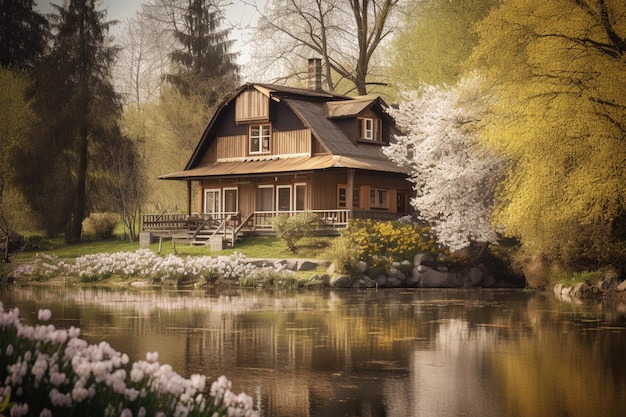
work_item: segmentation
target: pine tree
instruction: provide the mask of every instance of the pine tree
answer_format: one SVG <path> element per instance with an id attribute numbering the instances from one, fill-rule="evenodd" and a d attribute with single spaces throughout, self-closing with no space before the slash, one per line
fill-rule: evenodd
<path id="1" fill-rule="evenodd" d="M 176 66 L 176 72 L 166 75 L 166 80 L 174 86 L 184 96 L 200 95 L 208 106 L 214 106 L 220 100 L 222 95 L 236 87 L 239 82 L 239 67 L 235 62 L 236 54 L 229 52 L 233 41 L 228 39 L 231 29 L 220 29 L 221 18 L 220 11 L 206 0 L 189 0 L 189 4 L 184 17 L 184 26 L 175 30 L 174 34 L 181 47 L 171 54 L 172 63 Z"/>
<path id="2" fill-rule="evenodd" d="M 50 234 L 65 233 L 66 241 L 80 240 L 82 220 L 86 217 L 89 200 L 89 187 L 92 177 L 91 153 L 109 139 L 111 130 L 115 129 L 120 110 L 118 98 L 113 89 L 110 78 L 111 68 L 115 55 L 115 49 L 107 45 L 106 35 L 110 24 L 104 21 L 105 12 L 96 10 L 95 0 L 71 0 L 65 7 L 55 6 L 57 14 L 53 16 L 53 41 L 50 53 L 44 57 L 34 71 L 35 80 L 31 89 L 34 110 L 40 120 L 33 127 L 27 140 L 19 146 L 12 156 L 12 164 L 15 170 L 16 181 L 39 219 L 44 230 Z"/>
<path id="3" fill-rule="evenodd" d="M 42 55 L 45 49 L 48 24 L 46 19 L 33 10 L 34 4 L 33 0 L 0 0 L 0 66 L 9 67 L 16 69 L 30 68 L 34 65 L 37 58 Z"/>

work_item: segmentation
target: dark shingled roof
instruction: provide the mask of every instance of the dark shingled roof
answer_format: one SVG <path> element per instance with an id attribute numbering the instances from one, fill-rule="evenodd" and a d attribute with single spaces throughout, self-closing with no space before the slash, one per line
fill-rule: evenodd
<path id="1" fill-rule="evenodd" d="M 324 104 L 290 98 L 285 100 L 285 103 L 296 113 L 311 130 L 313 134 L 331 154 L 354 157 L 359 157 L 377 160 L 383 160 L 387 161 L 388 159 L 382 152 L 381 145 L 361 143 L 357 145 L 349 138 L 329 119 L 325 115 Z"/>
<path id="2" fill-rule="evenodd" d="M 250 173 L 283 172 L 287 170 L 297 171 L 303 169 L 324 169 L 334 167 L 347 167 L 378 171 L 402 173 L 407 172 L 393 163 L 382 153 L 382 144 L 353 142 L 332 120 L 347 117 L 352 117 L 377 104 L 385 108 L 387 105 L 377 96 L 364 96 L 354 98 L 316 90 L 255 83 L 246 83 L 228 96 L 218 107 L 183 171 L 161 176 L 162 179 L 182 179 L 203 176 L 226 175 L 243 175 L 246 169 L 251 169 Z M 276 100 L 285 103 L 311 131 L 313 135 L 331 155 L 331 159 L 321 159 L 314 157 L 307 163 L 297 158 L 274 158 L 256 163 L 251 161 L 221 162 L 199 165 L 214 136 L 213 128 L 224 108 L 232 103 L 241 92 L 253 88 L 258 90 Z M 385 113 L 380 116 L 391 121 L 390 117 Z M 290 159 L 298 164 L 293 164 L 285 159 Z"/>

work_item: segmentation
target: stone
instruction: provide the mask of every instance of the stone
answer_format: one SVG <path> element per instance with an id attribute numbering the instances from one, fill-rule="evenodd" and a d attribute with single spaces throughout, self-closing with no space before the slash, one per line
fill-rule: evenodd
<path id="1" fill-rule="evenodd" d="M 361 275 L 356 281 L 353 285 L 354 288 L 373 288 L 377 287 L 377 282 L 371 279 L 366 275 Z"/>
<path id="2" fill-rule="evenodd" d="M 586 283 L 582 282 L 580 283 L 578 283 L 572 287 L 570 291 L 569 290 L 569 295 L 572 297 L 580 297 L 581 294 Z"/>
<path id="3" fill-rule="evenodd" d="M 314 262 L 306 260 L 301 260 L 297 262 L 297 271 L 309 271 L 317 269 L 320 265 L 315 262 Z"/>
<path id="4" fill-rule="evenodd" d="M 287 265 L 287 260 L 283 259 L 281 260 L 277 260 L 273 262 L 273 264 L 274 268 L 279 269 L 285 269 Z"/>
<path id="5" fill-rule="evenodd" d="M 419 272 L 419 277 L 420 287 L 427 288 L 446 288 L 451 286 L 451 274 L 448 272 L 441 272 L 431 268 L 427 268 L 424 270 Z"/>
<path id="6" fill-rule="evenodd" d="M 360 272 L 363 273 L 367 270 L 367 263 L 364 261 L 360 261 L 357 263 L 357 267 Z"/>
<path id="7" fill-rule="evenodd" d="M 615 288 L 619 285 L 618 277 L 616 273 L 610 273 L 615 271 L 608 271 L 605 275 L 604 279 L 599 282 L 598 282 L 597 286 L 599 290 L 604 291 L 609 290 Z"/>
<path id="8" fill-rule="evenodd" d="M 299 266 L 299 262 L 296 260 L 290 259 L 285 261 L 285 268 L 291 271 L 297 271 Z"/>
<path id="9" fill-rule="evenodd" d="M 483 278 L 482 285 L 483 288 L 491 288 L 495 286 L 497 281 L 493 275 L 489 273 L 486 273 Z"/>
<path id="10" fill-rule="evenodd" d="M 435 263 L 435 259 L 431 254 L 425 253 L 419 253 L 415 255 L 413 264 L 417 266 L 418 265 L 432 265 Z"/>
<path id="11" fill-rule="evenodd" d="M 326 274 L 320 274 L 322 275 L 314 274 L 309 278 L 309 283 L 314 284 L 320 284 L 324 286 L 328 286 L 330 282 L 330 275 Z"/>
<path id="12" fill-rule="evenodd" d="M 404 282 L 406 287 L 417 287 L 419 283 L 419 276 L 412 275 L 407 277 L 406 277 Z"/>
<path id="13" fill-rule="evenodd" d="M 402 283 L 399 279 L 391 277 L 388 277 L 388 278 L 386 282 L 386 287 L 391 288 L 396 288 L 401 286 L 402 284 Z"/>
<path id="14" fill-rule="evenodd" d="M 381 274 L 380 274 L 376 276 L 374 280 L 375 280 L 379 287 L 386 287 L 387 285 L 387 278 L 385 275 Z"/>
<path id="15" fill-rule="evenodd" d="M 334 288 L 351 288 L 352 286 L 352 279 L 353 278 L 348 275 L 335 275 L 330 278 L 329 285 Z"/>
<path id="16" fill-rule="evenodd" d="M 555 296 L 559 297 L 561 294 L 563 288 L 563 284 L 562 283 L 558 283 L 560 284 L 555 285 L 553 289 L 553 292 Z"/>
<path id="17" fill-rule="evenodd" d="M 482 270 L 476 267 L 472 267 L 470 270 L 468 275 L 469 281 L 471 287 L 478 287 L 482 286 L 484 274 Z"/>

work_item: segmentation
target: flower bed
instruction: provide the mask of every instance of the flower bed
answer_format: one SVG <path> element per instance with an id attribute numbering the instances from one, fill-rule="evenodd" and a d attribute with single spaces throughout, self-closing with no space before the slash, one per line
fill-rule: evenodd
<path id="1" fill-rule="evenodd" d="M 257 278 L 268 274 L 268 268 L 260 268 L 248 263 L 244 255 L 236 253 L 232 255 L 212 257 L 208 256 L 196 257 L 188 256 L 184 258 L 174 255 L 161 256 L 148 249 L 143 249 L 132 252 L 103 253 L 81 256 L 71 263 L 65 262 L 54 256 L 44 255 L 38 255 L 31 274 L 34 280 L 44 280 L 58 276 L 77 277 L 84 282 L 94 282 L 114 276 L 130 279 L 146 279 L 153 282 L 177 284 L 186 281 L 196 281 L 202 279 L 209 283 L 221 282 L 238 283 L 245 278 L 245 282 L 259 282 Z M 272 267 L 275 273 L 285 277 L 292 274 L 288 271 L 276 271 Z"/>
<path id="2" fill-rule="evenodd" d="M 18 308 L 6 311 L 0 301 L 0 414 L 14 417 L 25 416 L 51 417 L 56 416 L 105 416 L 138 417 L 151 416 L 161 417 L 172 416 L 236 416 L 249 417 L 258 416 L 258 412 L 254 410 L 252 398 L 245 394 L 234 394 L 231 390 L 231 383 L 223 376 L 213 383 L 207 393 L 205 375 L 193 375 L 188 379 L 181 377 L 168 365 L 159 365 L 157 353 L 148 353 L 146 361 L 138 361 L 130 365 L 128 355 L 116 352 L 106 341 L 94 346 L 79 337 L 80 329 L 72 327 L 68 330 L 57 329 L 53 326 L 42 324 L 33 327 L 21 324 Z M 47 321 L 52 313 L 48 310 L 39 310 L 39 321 Z"/>

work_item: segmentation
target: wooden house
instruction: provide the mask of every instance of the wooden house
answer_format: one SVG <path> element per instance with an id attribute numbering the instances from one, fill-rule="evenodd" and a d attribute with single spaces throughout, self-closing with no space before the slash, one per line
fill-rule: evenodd
<path id="1" fill-rule="evenodd" d="M 240 87 L 219 106 L 184 169 L 161 177 L 166 180 L 187 181 L 189 196 L 197 194 L 197 201 L 188 201 L 188 218 L 200 218 L 187 229 L 200 228 L 202 223 L 220 221 L 225 231 L 229 227 L 233 232 L 271 230 L 268 219 L 282 213 L 291 214 L 301 211 L 316 212 L 327 230 L 345 227 L 349 218 L 394 219 L 411 212 L 410 201 L 413 186 L 407 179 L 407 172 L 389 160 L 382 151 L 396 132 L 392 118 L 385 111 L 386 105 L 379 96 L 348 97 L 329 93 L 321 89 L 321 71 L 319 59 L 309 61 L 309 88 L 293 88 L 273 85 L 249 83 Z M 158 222 L 167 219 L 144 216 L 144 229 L 158 228 Z M 187 220 L 184 216 L 168 219 L 176 225 Z M 194 185 L 199 192 L 191 192 Z"/>

